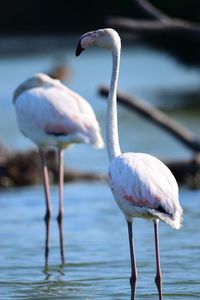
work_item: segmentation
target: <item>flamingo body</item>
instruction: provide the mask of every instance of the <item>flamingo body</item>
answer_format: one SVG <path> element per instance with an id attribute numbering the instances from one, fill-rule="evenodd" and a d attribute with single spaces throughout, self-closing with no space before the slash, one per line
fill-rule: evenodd
<path id="1" fill-rule="evenodd" d="M 130 220 L 134 217 L 140 217 L 152 219 L 160 219 L 164 221 L 174 228 L 180 228 L 182 211 L 178 199 L 178 188 L 176 180 L 169 169 L 159 160 L 153 156 L 143 153 L 124 153 L 112 160 L 109 166 L 108 176 L 110 187 L 116 201 L 128 220 Z"/>
<path id="2" fill-rule="evenodd" d="M 111 190 L 118 205 L 123 212 L 127 220 L 129 241 L 131 262 L 131 275 L 130 279 L 131 287 L 131 299 L 135 299 L 136 284 L 137 278 L 137 272 L 133 236 L 132 227 L 133 217 L 140 217 L 147 218 L 153 220 L 154 224 L 156 259 L 156 275 L 155 280 L 158 290 L 159 296 L 159 300 L 162 300 L 162 277 L 159 252 L 158 223 L 159 220 L 163 220 L 172 227 L 178 229 L 181 227 L 182 215 L 182 209 L 179 203 L 178 190 L 178 186 L 174 177 L 169 169 L 160 161 L 156 158 L 150 155 L 142 153 L 126 153 L 122 154 L 120 148 L 118 132 L 117 107 L 117 89 L 120 61 L 121 43 L 120 38 L 117 32 L 110 28 L 106 28 L 88 32 L 81 36 L 76 51 L 77 57 L 84 50 L 89 47 L 94 45 L 108 49 L 112 52 L 113 63 L 111 81 L 108 98 L 107 107 L 107 117 L 106 136 L 108 156 L 110 163 L 108 173 L 108 179 Z"/>
<path id="3" fill-rule="evenodd" d="M 62 263 L 64 264 L 64 246 L 63 227 L 62 222 L 64 209 L 63 200 L 64 162 L 64 158 L 63 149 L 75 143 L 89 143 L 98 148 L 102 148 L 104 144 L 100 132 L 100 128 L 90 104 L 78 94 L 74 92 L 65 86 L 59 81 L 51 78 L 45 74 L 39 73 L 28 79 L 19 86 L 14 92 L 13 101 L 15 106 L 18 123 L 20 129 L 23 134 L 30 139 L 38 146 L 41 160 L 46 206 L 45 222 L 46 228 L 45 253 L 45 266 L 48 267 L 48 261 L 50 234 L 50 225 L 52 210 L 50 196 L 50 189 L 48 175 L 48 170 L 45 159 L 45 152 L 47 148 L 57 148 L 59 160 L 59 211 L 57 219 L 58 221 L 60 237 L 60 247 Z"/>
<path id="4" fill-rule="evenodd" d="M 40 147 L 57 147 L 64 148 L 71 144 L 78 143 L 90 143 L 98 148 L 103 148 L 103 141 L 100 134 L 99 126 L 94 113 L 91 107 L 87 101 L 79 95 L 63 85 L 57 80 L 52 79 L 45 74 L 37 74 L 19 86 L 15 93 L 14 100 L 17 116 L 19 126 L 22 133 L 29 138 Z"/>

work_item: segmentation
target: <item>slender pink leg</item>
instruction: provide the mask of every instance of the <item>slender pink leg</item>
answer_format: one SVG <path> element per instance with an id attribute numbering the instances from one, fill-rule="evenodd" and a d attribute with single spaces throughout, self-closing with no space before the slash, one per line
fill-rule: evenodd
<path id="1" fill-rule="evenodd" d="M 43 149 L 39 149 L 40 159 L 41 157 L 41 163 L 43 178 L 43 182 L 45 195 L 46 207 L 46 213 L 44 218 L 46 230 L 45 249 L 45 266 L 47 269 L 48 265 L 48 261 L 50 244 L 50 227 L 52 211 L 51 207 L 50 194 L 50 189 L 48 175 L 48 170 L 46 165 L 45 156 L 45 152 Z"/>
<path id="2" fill-rule="evenodd" d="M 59 210 L 57 219 L 59 228 L 60 242 L 60 247 L 61 259 L 63 265 L 65 263 L 64 248 L 64 243 L 63 224 L 63 216 L 64 212 L 63 195 L 63 190 L 64 172 L 64 151 L 61 149 L 60 148 L 58 153 L 59 155 Z"/>
<path id="3" fill-rule="evenodd" d="M 155 279 L 155 283 L 156 283 L 159 295 L 159 300 L 162 300 L 162 276 L 160 262 L 159 247 L 159 243 L 158 228 L 158 224 L 159 220 L 157 218 L 154 222 L 154 226 L 155 242 L 156 258 L 156 267 L 157 271 Z"/>
<path id="4" fill-rule="evenodd" d="M 137 274 L 136 261 L 135 256 L 134 243 L 132 229 L 132 222 L 127 221 L 128 228 L 129 242 L 130 249 L 131 267 L 131 275 L 130 279 L 131 291 L 131 300 L 134 300 L 135 298 L 136 287 L 136 283 L 138 275 Z"/>

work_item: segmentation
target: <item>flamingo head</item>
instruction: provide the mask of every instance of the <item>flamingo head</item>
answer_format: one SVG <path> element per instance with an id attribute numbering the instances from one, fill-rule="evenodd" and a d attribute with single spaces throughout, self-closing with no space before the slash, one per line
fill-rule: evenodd
<path id="1" fill-rule="evenodd" d="M 76 51 L 76 56 L 78 56 L 80 55 L 82 51 L 91 46 L 96 45 L 99 47 L 114 50 L 117 48 L 120 48 L 121 42 L 120 43 L 120 38 L 117 32 L 113 29 L 109 28 L 104 28 L 106 29 L 101 29 L 93 31 L 88 32 L 82 35 L 79 41 Z"/>

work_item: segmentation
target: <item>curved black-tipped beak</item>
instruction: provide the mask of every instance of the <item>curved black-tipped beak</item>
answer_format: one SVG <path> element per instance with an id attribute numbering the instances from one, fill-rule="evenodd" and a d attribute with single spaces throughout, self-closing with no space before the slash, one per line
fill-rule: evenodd
<path id="1" fill-rule="evenodd" d="M 81 40 L 80 40 L 76 49 L 76 54 L 75 52 L 76 56 L 79 56 L 82 52 L 84 50 L 81 46 Z"/>

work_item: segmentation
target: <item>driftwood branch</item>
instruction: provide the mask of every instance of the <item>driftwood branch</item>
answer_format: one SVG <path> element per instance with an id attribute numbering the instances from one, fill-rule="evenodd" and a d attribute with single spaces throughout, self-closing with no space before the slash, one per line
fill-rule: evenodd
<path id="1" fill-rule="evenodd" d="M 36 185 L 41 183 L 41 172 L 39 158 L 37 151 L 33 151 L 12 153 L 5 150 L 8 149 L 1 144 L 0 145 L 0 163 L 0 188 L 6 187 L 15 186 Z M 106 175 L 104 174 L 92 172 L 74 170 L 67 167 L 64 172 L 64 181 L 67 182 L 73 181 L 96 180 L 106 180 Z M 49 173 L 50 183 L 57 183 L 59 178 L 58 169 L 56 161 L 56 156 L 54 151 L 48 151 L 46 156 Z"/>
<path id="2" fill-rule="evenodd" d="M 147 1 L 145 0 L 132 0 L 133 4 L 139 8 L 147 17 L 153 19 L 157 19 L 161 21 L 162 22 L 167 22 L 171 20 L 171 18 L 165 14 L 160 10 Z"/>
<path id="3" fill-rule="evenodd" d="M 159 110 L 135 96 L 133 97 L 118 91 L 117 96 L 118 101 L 125 106 L 133 110 L 151 121 L 160 127 L 164 129 L 172 135 L 191 150 L 195 152 L 200 152 L 200 140 L 198 140 L 194 134 L 182 125 L 165 114 Z M 108 87 L 102 86 L 104 87 L 100 87 L 99 91 L 102 96 L 108 96 Z"/>
<path id="4" fill-rule="evenodd" d="M 144 19 L 127 18 L 122 16 L 116 17 L 110 16 L 105 20 L 106 26 L 112 27 L 120 32 L 130 39 L 132 38 L 136 41 L 163 51 L 168 53 L 185 65 L 192 66 L 196 68 L 200 68 L 200 58 L 199 54 L 200 50 L 200 24 L 188 21 L 182 19 L 172 18 L 167 15 L 155 7 L 146 0 L 131 0 L 135 7 L 138 7 L 143 13 Z"/>
<path id="5" fill-rule="evenodd" d="M 138 33 L 157 33 L 168 32 L 176 34 L 184 33 L 185 34 L 194 37 L 200 37 L 200 25 L 184 20 L 173 18 L 171 18 L 146 0 L 132 0 L 133 4 L 140 8 L 146 16 L 150 17 L 153 20 L 136 20 L 127 18 L 119 17 L 112 17 L 108 18 L 107 22 L 112 26 L 118 29 L 120 29 L 133 34 Z"/>
<path id="6" fill-rule="evenodd" d="M 162 161 L 168 166 L 168 167 L 171 171 L 179 184 L 185 184 L 191 188 L 196 189 L 196 188 L 200 188 L 200 156 L 198 155 L 193 158 L 181 160 Z"/>
<path id="7" fill-rule="evenodd" d="M 118 102 L 138 113 L 147 119 L 151 121 L 160 127 L 164 129 L 175 137 L 186 146 L 195 153 L 194 157 L 189 159 L 177 160 L 162 160 L 168 167 L 174 175 L 176 179 L 179 183 L 188 185 L 191 188 L 199 188 L 200 186 L 200 142 L 195 136 L 195 135 L 182 125 L 172 119 L 159 110 L 141 100 L 141 99 L 118 92 L 117 97 Z M 104 86 L 100 87 L 99 91 L 102 96 L 108 96 L 108 88 Z"/>
<path id="8" fill-rule="evenodd" d="M 158 20 L 136 20 L 127 18 L 119 17 L 110 17 L 106 22 L 106 26 L 112 27 L 119 31 L 127 37 L 136 39 L 136 41 L 148 46 L 153 47 L 162 51 L 166 52 L 183 64 L 187 66 L 198 68 L 200 67 L 200 58 L 199 54 L 200 50 L 200 26 L 185 21 L 179 20 L 173 20 L 169 22 L 165 22 Z"/>
<path id="9" fill-rule="evenodd" d="M 197 25 L 193 23 L 182 20 L 176 19 L 171 19 L 167 22 L 163 22 L 159 20 L 135 20 L 130 18 L 118 17 L 111 17 L 106 20 L 106 22 L 109 26 L 113 27 L 117 30 L 123 31 L 123 32 L 135 35 L 136 34 L 154 35 L 159 33 L 160 34 L 164 33 L 173 34 L 173 36 L 181 35 L 182 37 L 184 34 L 184 38 L 192 38 L 190 39 L 199 38 L 200 36 L 200 26 Z"/>

